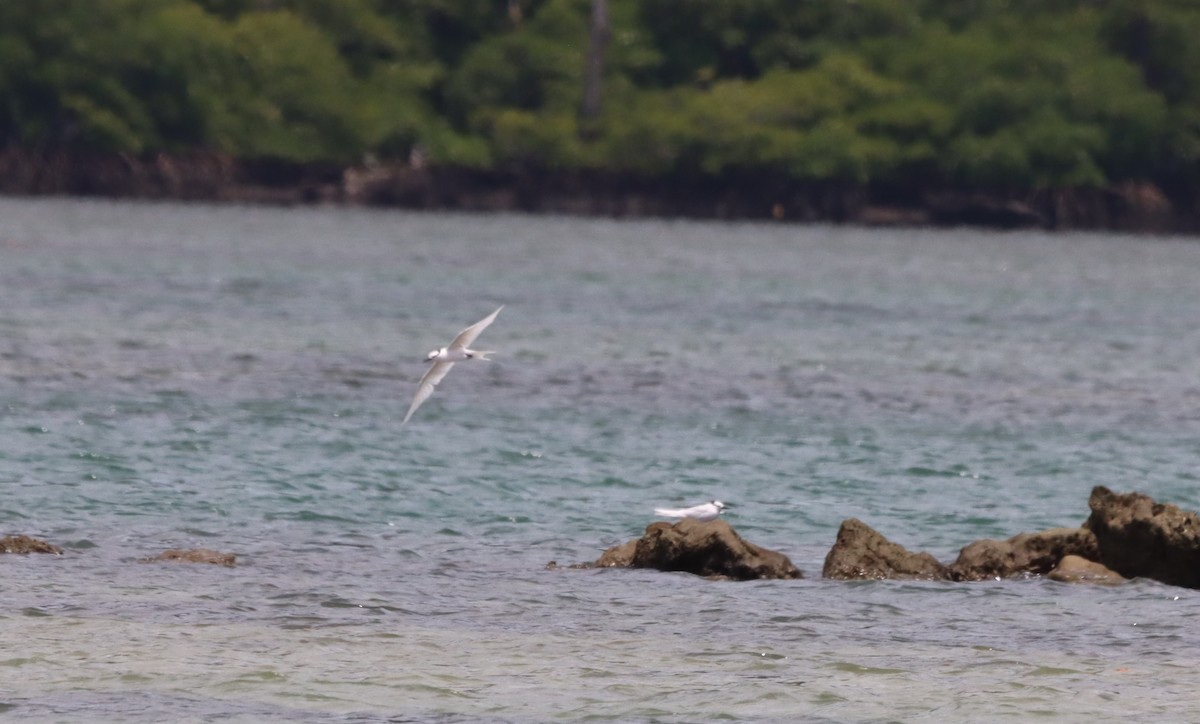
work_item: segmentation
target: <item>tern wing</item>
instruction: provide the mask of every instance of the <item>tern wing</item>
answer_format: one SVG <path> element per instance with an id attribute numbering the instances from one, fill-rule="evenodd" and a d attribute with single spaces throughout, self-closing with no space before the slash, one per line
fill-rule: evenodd
<path id="1" fill-rule="evenodd" d="M 689 517 L 702 521 L 711 520 L 719 516 L 719 511 L 714 505 L 706 503 L 686 508 L 678 509 L 655 508 L 655 513 L 662 516 L 682 518 Z"/>
<path id="2" fill-rule="evenodd" d="M 503 304 L 492 313 L 483 319 L 461 331 L 455 338 L 448 347 L 448 349 L 455 350 L 462 350 L 468 348 L 480 334 L 492 323 L 503 308 Z"/>
<path id="3" fill-rule="evenodd" d="M 432 395 L 436 386 L 448 373 L 455 363 L 451 361 L 441 361 L 433 363 L 420 380 L 416 393 L 402 424 L 406 424 L 422 403 Z"/>

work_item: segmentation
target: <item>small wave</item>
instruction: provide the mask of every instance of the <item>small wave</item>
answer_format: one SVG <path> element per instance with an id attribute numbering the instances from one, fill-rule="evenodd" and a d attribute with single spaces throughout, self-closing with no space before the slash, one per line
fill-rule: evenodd
<path id="1" fill-rule="evenodd" d="M 978 473 L 972 473 L 966 466 L 956 465 L 946 469 L 940 469 L 921 466 L 915 466 L 906 468 L 902 474 L 918 477 L 968 478 L 975 479 L 980 479 L 983 477 Z"/>
<path id="2" fill-rule="evenodd" d="M 328 513 L 323 513 L 311 510 L 298 510 L 300 511 L 280 512 L 269 512 L 264 514 L 263 519 L 267 521 L 285 520 L 307 522 L 326 522 L 349 523 L 358 522 L 354 519 Z"/>

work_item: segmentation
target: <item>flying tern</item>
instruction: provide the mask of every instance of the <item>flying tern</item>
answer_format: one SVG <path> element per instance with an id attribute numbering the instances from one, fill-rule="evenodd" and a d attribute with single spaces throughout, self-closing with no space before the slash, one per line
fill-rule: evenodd
<path id="1" fill-rule="evenodd" d="M 715 500 L 687 508 L 677 509 L 655 508 L 655 514 L 666 517 L 679 518 L 692 518 L 702 522 L 716 519 L 727 506 L 719 500 Z"/>
<path id="2" fill-rule="evenodd" d="M 402 424 L 406 424 L 422 403 L 432 395 L 436 386 L 458 361 L 474 359 L 486 361 L 490 361 L 487 357 L 493 351 L 480 351 L 469 349 L 479 335 L 492 323 L 503 308 L 503 305 L 485 318 L 461 331 L 449 345 L 429 352 L 425 360 L 433 363 L 420 380 L 416 393 Z"/>

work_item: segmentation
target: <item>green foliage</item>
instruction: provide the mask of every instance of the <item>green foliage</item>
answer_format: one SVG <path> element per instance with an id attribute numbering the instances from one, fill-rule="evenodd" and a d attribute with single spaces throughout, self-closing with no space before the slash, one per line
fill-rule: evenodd
<path id="1" fill-rule="evenodd" d="M 1165 101 L 1163 128 L 1157 145 L 1158 155 L 1138 171 L 1147 175 L 1156 170 L 1173 177 L 1181 176 L 1194 182 L 1200 182 L 1200 44 L 1196 41 L 1200 27 L 1200 6 L 1190 0 L 1162 0 L 1155 2 L 1140 0 L 1116 0 L 1103 17 L 1101 35 L 1108 47 L 1137 67 L 1146 87 L 1160 94 Z M 1129 149 L 1129 156 L 1137 149 Z"/>
<path id="2" fill-rule="evenodd" d="M 1008 18 L 956 32 L 941 24 L 931 24 L 911 41 L 897 40 L 871 45 L 869 55 L 882 73 L 901 79 L 952 114 L 952 119 L 928 139 L 939 152 L 941 171 L 950 179 L 977 185 L 1098 185 L 1152 157 L 1164 117 L 1163 98 L 1142 86 L 1136 69 L 1124 60 L 1105 53 L 1098 39 L 1094 19 L 1087 15 L 1069 19 L 1043 18 L 1037 26 L 1017 25 Z"/>
<path id="3" fill-rule="evenodd" d="M 579 104 L 584 56 L 583 46 L 587 31 L 587 19 L 582 3 L 571 0 L 551 0 L 538 16 L 516 31 L 495 36 L 476 45 L 448 81 L 447 98 L 455 118 L 479 129 L 486 128 L 494 112 L 503 108 L 556 111 L 573 108 Z"/>
<path id="4" fill-rule="evenodd" d="M 5 84 L 7 101 L 0 127 L 10 142 L 65 146 L 103 152 L 134 152 L 207 148 L 248 156 L 267 156 L 293 160 L 352 159 L 369 150 L 404 153 L 433 119 L 422 95 L 439 77 L 433 62 L 405 62 L 409 54 L 421 56 L 363 3 L 296 2 L 303 13 L 246 11 L 228 21 L 187 0 L 54 0 L 55 15 L 5 9 L 0 37 L 0 77 Z M 319 21 L 361 41 L 338 45 L 338 37 L 313 24 Z M 28 54 L 48 60 L 30 67 Z M 219 6 L 230 13 L 234 2 Z"/>
<path id="5" fill-rule="evenodd" d="M 1200 4 L 1185 0 L 610 0 L 601 117 L 579 123 L 591 0 L 41 0 L 0 3 L 0 145 L 120 153 L 201 150 L 301 161 L 407 157 L 418 146 L 432 162 L 485 168 L 505 164 L 606 169 L 651 174 L 743 174 L 763 171 L 798 179 L 901 183 L 912 176 L 935 183 L 1033 188 L 1153 179 L 1200 189 Z"/>
<path id="6" fill-rule="evenodd" d="M 813 69 L 798 71 L 774 70 L 756 81 L 732 80 L 715 84 L 709 89 L 679 89 L 665 99 L 658 93 L 644 93 L 634 111 L 612 119 L 605 157 L 619 167 L 644 172 L 699 172 L 715 174 L 742 169 L 765 168 L 797 178 L 866 181 L 902 161 L 899 144 L 878 132 L 887 118 L 872 111 L 903 101 L 904 86 L 875 74 L 850 55 L 831 55 Z"/>
<path id="7" fill-rule="evenodd" d="M 237 83 L 242 104 L 232 136 L 237 152 L 253 151 L 265 155 L 297 160 L 308 160 L 336 155 L 340 149 L 354 146 L 357 139 L 359 119 L 350 107 L 352 78 L 345 65 L 339 62 L 337 51 L 328 37 L 290 13 L 274 11 L 242 15 L 232 27 L 233 46 L 242 66 Z"/>
<path id="8" fill-rule="evenodd" d="M 57 0 L 38 7 L 30 3 L 9 3 L 0 6 L 0 77 L 5 84 L 5 116 L 0 122 L 8 143 L 52 144 L 93 148 L 103 151 L 139 150 L 146 137 L 154 134 L 147 112 L 120 79 L 124 37 L 130 27 L 123 19 L 144 9 L 144 3 L 117 0 L 89 14 L 81 4 Z"/>
<path id="9" fill-rule="evenodd" d="M 718 78 L 756 78 L 771 70 L 807 68 L 815 64 L 824 56 L 871 37 L 905 35 L 921 23 L 909 0 L 803 0 L 641 0 L 641 19 L 662 54 L 653 82 L 665 86 L 698 82 L 706 83 Z"/>

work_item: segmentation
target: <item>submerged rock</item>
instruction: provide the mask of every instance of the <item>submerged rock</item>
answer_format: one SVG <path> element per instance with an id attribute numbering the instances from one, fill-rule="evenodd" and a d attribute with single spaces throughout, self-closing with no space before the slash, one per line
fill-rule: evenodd
<path id="1" fill-rule="evenodd" d="M 822 574 L 825 578 L 846 580 L 872 579 L 947 580 L 950 576 L 949 570 L 928 553 L 914 553 L 891 541 L 860 520 L 852 518 L 844 521 L 839 529 L 836 542 L 826 557 Z"/>
<path id="2" fill-rule="evenodd" d="M 724 519 L 702 522 L 686 518 L 677 523 L 656 522 L 649 525 L 641 538 L 606 550 L 593 565 L 597 567 L 628 567 L 687 572 L 702 576 L 728 578 L 738 580 L 803 578 L 802 574 L 784 554 L 755 545 L 743 540 Z"/>
<path id="3" fill-rule="evenodd" d="M 1098 553 L 1097 541 L 1091 531 L 1081 528 L 1059 528 L 1035 533 L 1023 533 L 1002 541 L 986 539 L 973 542 L 964 547 L 956 560 L 950 567 L 951 576 L 957 581 L 975 581 L 1033 574 L 1044 575 L 1054 569 L 1064 557 L 1072 555 L 1095 561 Z"/>
<path id="4" fill-rule="evenodd" d="M 208 549 L 170 549 L 156 556 L 141 560 L 145 563 L 158 562 L 177 562 L 200 563 L 230 566 L 234 566 L 236 561 L 236 554 L 224 553 Z"/>
<path id="5" fill-rule="evenodd" d="M 1117 584 L 1128 580 L 1119 574 L 1101 564 L 1076 555 L 1066 555 L 1056 567 L 1047 574 L 1047 578 L 1061 582 L 1074 583 Z"/>
<path id="6" fill-rule="evenodd" d="M 24 554 L 35 553 L 47 553 L 59 555 L 63 555 L 63 550 L 57 546 L 41 540 L 24 535 L 8 535 L 0 539 L 0 553 Z"/>
<path id="7" fill-rule="evenodd" d="M 1150 497 L 1139 493 L 1118 494 L 1100 485 L 1092 490 L 1089 503 L 1092 512 L 1085 525 L 1095 536 L 1099 547 L 1097 561 L 1127 578 L 1147 577 L 1172 585 L 1200 589 L 1200 516 L 1169 504 L 1160 504 Z"/>

